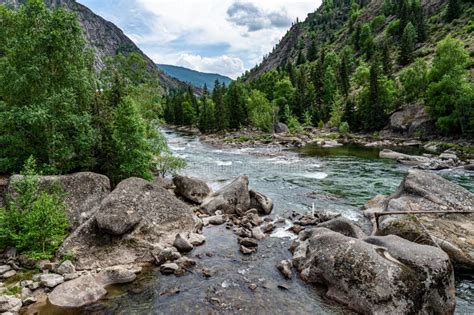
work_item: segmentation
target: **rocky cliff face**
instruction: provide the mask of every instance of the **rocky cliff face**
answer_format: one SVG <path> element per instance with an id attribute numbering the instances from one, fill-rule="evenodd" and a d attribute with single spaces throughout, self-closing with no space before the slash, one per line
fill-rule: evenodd
<path id="1" fill-rule="evenodd" d="M 184 86 L 184 83 L 170 77 L 157 69 L 154 62 L 139 49 L 130 38 L 125 35 L 122 30 L 112 23 L 104 19 L 93 12 L 87 7 L 72 0 L 45 0 L 46 5 L 51 8 L 61 7 L 62 6 L 77 14 L 79 20 L 84 30 L 85 35 L 90 46 L 94 53 L 95 58 L 94 65 L 97 70 L 103 69 L 105 58 L 110 56 L 114 56 L 120 53 L 125 53 L 136 52 L 142 55 L 148 63 L 151 71 L 159 71 L 159 76 L 162 87 L 167 91 Z M 17 7 L 26 1 L 24 0 L 0 0 L 0 4 L 5 4 Z"/>

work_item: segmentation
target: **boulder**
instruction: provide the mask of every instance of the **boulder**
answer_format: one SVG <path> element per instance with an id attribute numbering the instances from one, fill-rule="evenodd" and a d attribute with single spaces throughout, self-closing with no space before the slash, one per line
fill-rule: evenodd
<path id="1" fill-rule="evenodd" d="M 391 159 L 396 160 L 396 161 L 405 165 L 414 166 L 418 166 L 420 165 L 427 164 L 431 161 L 430 158 L 423 156 L 419 156 L 409 155 L 401 153 L 387 149 L 383 149 L 379 154 L 379 157 L 383 159 Z"/>
<path id="2" fill-rule="evenodd" d="M 65 308 L 79 308 L 96 302 L 106 295 L 107 293 L 103 285 L 96 281 L 96 280 L 92 275 L 88 274 L 81 277 L 64 283 L 58 286 L 49 294 L 48 299 L 50 303 L 54 306 Z"/>
<path id="3" fill-rule="evenodd" d="M 15 297 L 11 296 L 0 296 L 0 313 L 7 312 L 17 312 L 21 309 L 22 305 L 22 301 L 19 299 Z"/>
<path id="4" fill-rule="evenodd" d="M 154 255 L 155 259 L 155 264 L 159 266 L 167 262 L 171 262 L 181 258 L 181 254 L 177 251 L 177 249 L 173 247 L 169 247 L 162 250 L 156 255 Z"/>
<path id="5" fill-rule="evenodd" d="M 272 212 L 273 208 L 273 201 L 267 196 L 261 193 L 251 190 L 249 191 L 250 199 L 250 207 L 258 210 L 259 213 L 263 215 L 268 215 Z"/>
<path id="6" fill-rule="evenodd" d="M 193 245 L 184 237 L 180 234 L 177 234 L 174 241 L 173 246 L 178 249 L 179 252 L 185 253 L 190 251 L 193 249 Z"/>
<path id="7" fill-rule="evenodd" d="M 14 270 L 10 270 L 8 271 L 7 271 L 1 275 L 1 278 L 6 279 L 10 278 L 16 275 L 17 272 Z"/>
<path id="8" fill-rule="evenodd" d="M 424 106 L 414 105 L 410 105 L 392 114 L 388 127 L 391 131 L 409 136 L 409 137 L 414 136 L 417 134 L 427 135 L 436 133 L 436 129 L 435 125 L 433 121 L 426 112 Z"/>
<path id="9" fill-rule="evenodd" d="M 319 224 L 318 223 L 317 227 L 321 227 L 329 229 L 335 232 L 337 232 L 349 237 L 362 239 L 368 236 L 362 231 L 363 230 L 348 220 L 342 217 L 339 217 Z"/>
<path id="10" fill-rule="evenodd" d="M 6 272 L 11 270 L 12 269 L 10 265 L 0 265 L 0 275 L 2 275 Z"/>
<path id="11" fill-rule="evenodd" d="M 122 266 L 115 266 L 106 268 L 99 273 L 95 278 L 98 283 L 105 287 L 105 286 L 113 284 L 120 284 L 133 282 L 136 278 L 135 272 L 126 268 Z"/>
<path id="12" fill-rule="evenodd" d="M 39 277 L 39 281 L 42 286 L 50 288 L 53 288 L 60 284 L 64 282 L 64 277 L 60 275 L 56 274 L 44 274 Z"/>
<path id="13" fill-rule="evenodd" d="M 248 187 L 249 179 L 245 176 L 241 176 L 236 179 L 207 198 L 204 201 L 201 207 L 206 213 L 213 214 L 218 210 L 222 211 L 226 214 L 233 214 L 239 212 L 244 212 L 250 208 L 250 197 Z"/>
<path id="14" fill-rule="evenodd" d="M 277 268 L 284 277 L 288 279 L 291 279 L 293 275 L 292 268 L 293 266 L 291 261 L 287 260 L 282 260 L 277 264 Z"/>
<path id="15" fill-rule="evenodd" d="M 55 272 L 61 275 L 67 274 L 71 274 L 76 272 L 75 267 L 72 263 L 71 261 L 67 260 L 65 261 L 55 269 Z"/>
<path id="16" fill-rule="evenodd" d="M 274 125 L 274 132 L 278 134 L 281 133 L 288 133 L 289 131 L 289 129 L 287 125 L 283 123 L 279 122 L 275 124 Z"/>
<path id="17" fill-rule="evenodd" d="M 206 183 L 198 179 L 190 177 L 177 175 L 173 178 L 173 182 L 175 186 L 175 193 L 183 197 L 187 200 L 199 204 L 201 204 L 205 198 L 209 197 L 211 190 Z"/>
<path id="18" fill-rule="evenodd" d="M 152 253 L 154 249 L 172 243 L 177 233 L 194 231 L 196 220 L 191 208 L 172 193 L 143 179 L 135 178 L 130 178 L 119 183 L 115 190 L 104 199 L 98 212 L 92 218 L 82 225 L 64 241 L 58 252 L 58 256 L 69 254 L 74 254 L 76 259 L 75 264 L 77 269 L 103 268 L 118 265 L 127 265 L 139 263 L 152 263 L 155 259 Z"/>
<path id="19" fill-rule="evenodd" d="M 65 202 L 67 206 L 67 213 L 71 228 L 75 229 L 93 215 L 98 209 L 103 199 L 110 193 L 111 187 L 109 179 L 106 176 L 89 172 L 83 172 L 67 175 L 43 176 L 39 178 L 40 188 L 45 191 L 58 187 L 64 191 L 65 195 Z M 14 196 L 15 193 L 14 184 L 23 177 L 20 175 L 13 175 L 10 179 L 7 191 Z"/>
<path id="20" fill-rule="evenodd" d="M 160 270 L 161 273 L 167 275 L 172 274 L 178 271 L 179 270 L 179 266 L 175 263 L 168 263 L 161 265 Z"/>
<path id="21" fill-rule="evenodd" d="M 205 243 L 206 239 L 204 235 L 196 233 L 188 233 L 187 238 L 188 241 L 194 246 L 199 246 Z"/>
<path id="22" fill-rule="evenodd" d="M 373 211 L 446 211 L 448 214 L 420 214 L 414 219 L 413 215 L 391 215 L 379 217 L 379 227 L 375 234 L 384 235 L 394 234 L 409 240 L 422 243 L 440 246 L 451 258 L 453 265 L 457 268 L 474 270 L 474 214 L 457 214 L 456 211 L 474 211 L 474 194 L 459 186 L 435 174 L 419 170 L 411 170 L 394 194 L 378 201 L 378 205 L 372 203 L 365 207 L 371 210 L 364 213 L 374 221 Z M 424 228 L 428 231 L 428 235 Z"/>
<path id="23" fill-rule="evenodd" d="M 258 240 L 263 240 L 265 238 L 265 234 L 263 232 L 260 227 L 254 227 L 251 232 L 252 232 L 252 237 Z"/>
<path id="24" fill-rule="evenodd" d="M 448 256 L 438 248 L 430 246 L 416 244 L 396 236 L 376 236 L 363 239 L 352 238 L 325 228 L 316 228 L 304 232 L 292 247 L 294 255 L 293 264 L 301 273 L 301 277 L 305 282 L 322 284 L 328 287 L 326 295 L 330 298 L 339 302 L 360 313 L 371 314 L 428 314 L 432 313 L 441 314 L 450 314 L 454 312 L 455 304 L 454 273 Z"/>

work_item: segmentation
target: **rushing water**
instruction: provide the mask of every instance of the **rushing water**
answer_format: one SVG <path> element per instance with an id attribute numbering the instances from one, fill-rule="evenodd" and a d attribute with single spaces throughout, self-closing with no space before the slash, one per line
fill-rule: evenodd
<path id="1" fill-rule="evenodd" d="M 89 308 L 86 312 L 122 314 L 183 314 L 188 313 L 211 314 L 218 313 L 267 314 L 346 314 L 351 312 L 323 298 L 324 289 L 305 284 L 296 277 L 291 280 L 284 280 L 275 267 L 276 262 L 292 257 L 288 250 L 291 241 L 283 229 L 260 243 L 257 254 L 245 257 L 239 253 L 237 240 L 233 233 L 222 226 L 205 229 L 206 245 L 195 249 L 189 256 L 197 261 L 197 266 L 184 277 L 163 276 L 154 270 L 144 275 L 142 280 L 122 288 L 127 294 L 109 299 L 99 305 Z M 201 143 L 196 136 L 177 133 L 169 130 L 164 130 L 174 153 L 186 159 L 188 166 L 184 172 L 209 182 L 215 190 L 239 175 L 248 175 L 250 180 L 250 187 L 268 195 L 274 200 L 275 208 L 273 215 L 284 216 L 287 211 L 307 212 L 314 203 L 316 209 L 341 212 L 344 216 L 363 223 L 364 219 L 359 209 L 365 202 L 378 194 L 389 194 L 396 189 L 407 172 L 407 168 L 389 160 L 378 159 L 379 150 L 349 146 L 327 149 L 309 146 L 298 151 L 286 151 L 277 146 L 248 149 L 220 150 Z M 474 281 L 466 277 L 457 282 L 457 313 L 474 313 Z M 474 173 L 449 171 L 441 174 L 474 192 Z M 203 267 L 215 273 L 207 280 L 202 274 Z M 257 288 L 254 292 L 249 288 L 249 284 L 256 284 Z"/>

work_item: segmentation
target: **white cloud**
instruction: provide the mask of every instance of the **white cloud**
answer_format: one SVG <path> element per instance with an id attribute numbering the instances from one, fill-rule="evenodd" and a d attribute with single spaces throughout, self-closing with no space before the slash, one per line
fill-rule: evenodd
<path id="1" fill-rule="evenodd" d="M 232 57 L 225 55 L 217 57 L 204 57 L 197 55 L 185 54 L 181 54 L 176 62 L 176 65 L 181 66 L 195 70 L 204 72 L 217 73 L 225 75 L 235 79 L 237 77 L 244 72 L 244 63 L 240 58 L 236 57 Z"/>
<path id="2" fill-rule="evenodd" d="M 263 55 L 268 54 L 289 28 L 287 24 L 298 19 L 303 20 L 320 5 L 321 0 L 263 0 L 257 1 L 251 0 L 130 0 L 127 7 L 133 6 L 133 25 L 147 25 L 142 32 L 137 32 L 138 26 L 127 30 L 127 23 L 121 19 L 117 20 L 118 25 L 157 63 L 179 64 L 202 71 L 222 73 L 234 77 L 261 61 Z M 79 0 L 94 10 L 94 6 L 99 6 L 98 1 L 92 0 Z M 120 7 L 108 7 L 100 10 L 110 10 L 106 13 L 118 11 Z M 233 6 L 236 14 L 231 19 L 228 13 Z M 128 16 L 122 12 L 120 16 Z M 141 16 L 143 20 L 136 20 Z M 248 10 L 235 10 L 244 8 Z"/>

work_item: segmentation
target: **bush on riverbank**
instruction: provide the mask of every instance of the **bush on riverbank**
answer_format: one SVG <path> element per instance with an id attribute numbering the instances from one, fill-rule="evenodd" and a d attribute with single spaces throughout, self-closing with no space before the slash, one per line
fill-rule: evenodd
<path id="1" fill-rule="evenodd" d="M 34 158 L 30 157 L 26 162 L 20 179 L 14 183 L 14 192 L 10 192 L 11 194 L 4 209 L 0 209 L 0 250 L 9 246 L 14 247 L 20 252 L 33 259 L 38 259 L 51 258 L 66 236 L 69 223 L 66 214 L 66 207 L 62 193 L 59 189 L 54 189 L 48 192 L 40 191 L 38 175 Z"/>

